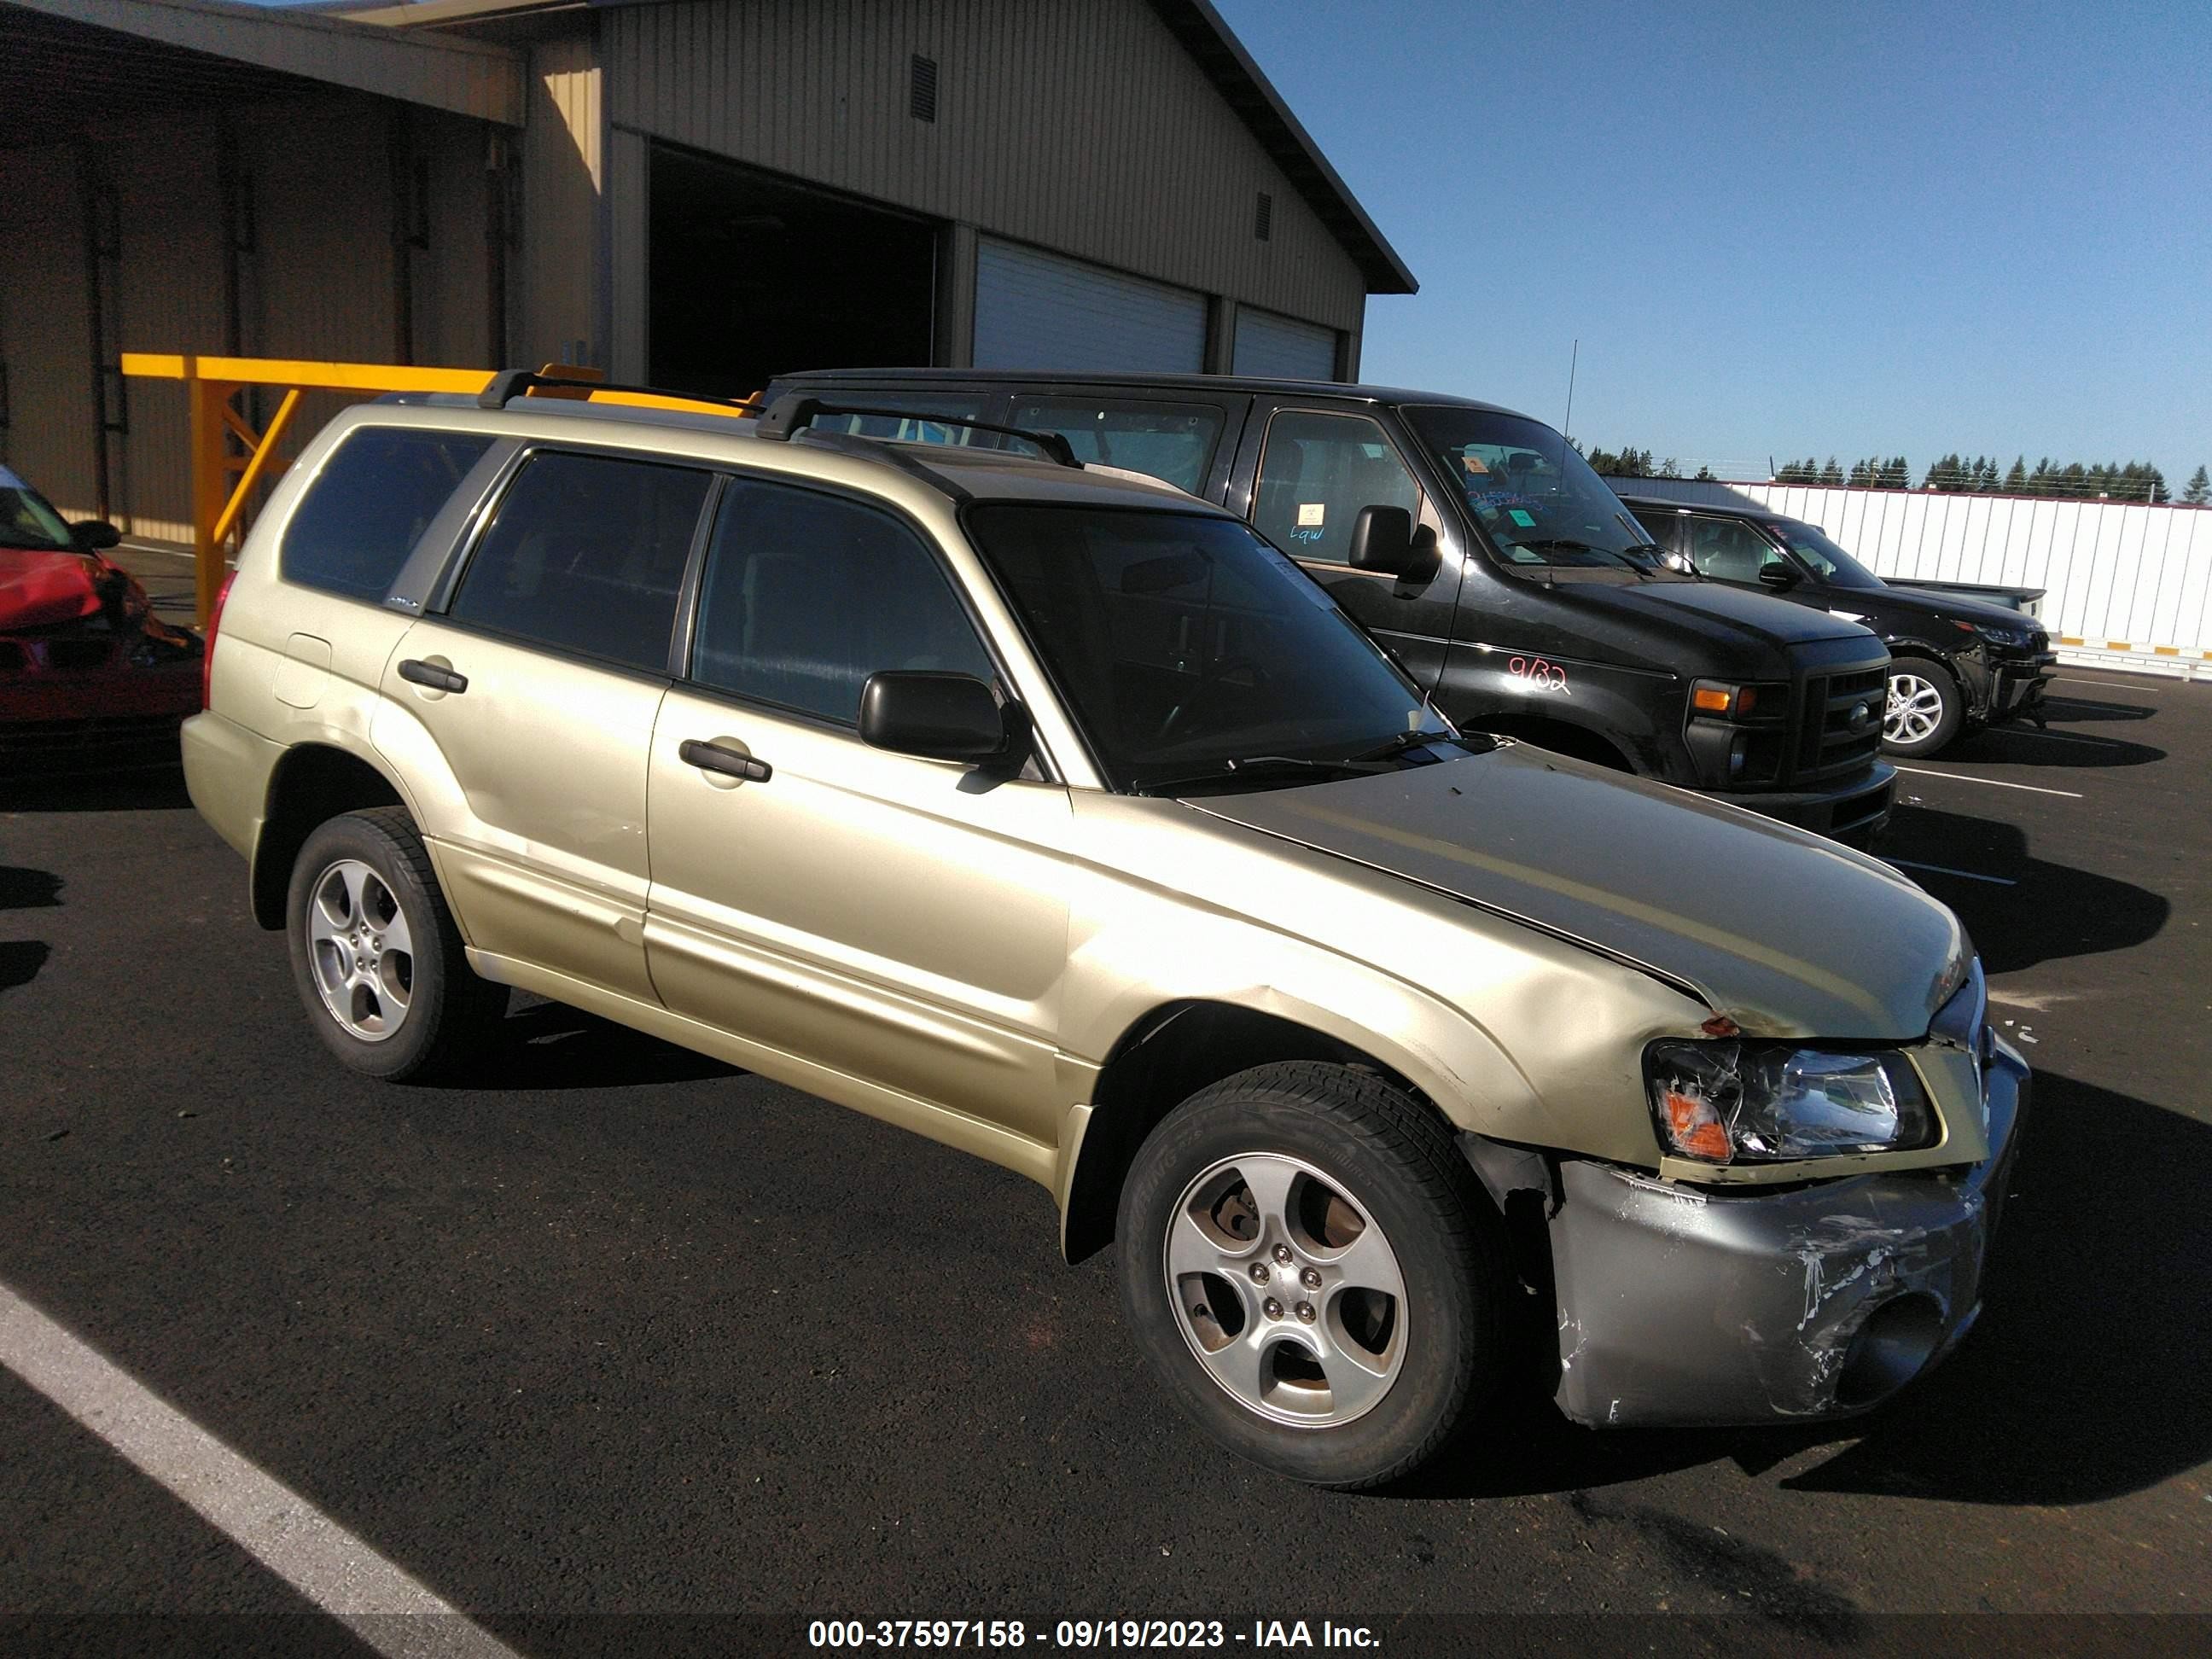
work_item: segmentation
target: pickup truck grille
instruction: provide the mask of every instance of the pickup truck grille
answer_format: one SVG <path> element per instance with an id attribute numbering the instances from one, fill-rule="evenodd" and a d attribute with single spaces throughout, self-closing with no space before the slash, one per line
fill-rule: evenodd
<path id="1" fill-rule="evenodd" d="M 1794 781 L 1801 784 L 1840 775 L 1864 768 L 1875 757 L 1881 738 L 1887 673 L 1882 668 L 1811 677 L 1802 683 Z M 1867 712 L 1861 729 L 1853 729 L 1852 714 L 1863 707 Z"/>

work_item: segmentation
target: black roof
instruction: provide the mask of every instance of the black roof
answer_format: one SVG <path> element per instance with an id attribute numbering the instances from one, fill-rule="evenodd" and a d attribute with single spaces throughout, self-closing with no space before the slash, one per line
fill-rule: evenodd
<path id="1" fill-rule="evenodd" d="M 1613 483 L 1615 493 L 1625 505 L 1654 507 L 1712 514 L 1765 522 L 1783 521 L 1802 523 L 1796 516 L 1754 503 L 1686 499 L 1648 495 L 1625 489 Z"/>
<path id="2" fill-rule="evenodd" d="M 1006 370 L 969 368 L 883 368 L 796 371 L 775 376 L 771 387 L 796 381 L 814 385 L 953 384 L 1071 385 L 1129 389 L 1133 392 L 1162 390 L 1195 392 L 1282 392 L 1359 399 L 1382 404 L 1429 404 L 1461 407 L 1531 419 L 1522 411 L 1477 399 L 1437 392 L 1375 385 L 1292 379 L 1182 374 L 1140 374 L 1073 370 Z"/>

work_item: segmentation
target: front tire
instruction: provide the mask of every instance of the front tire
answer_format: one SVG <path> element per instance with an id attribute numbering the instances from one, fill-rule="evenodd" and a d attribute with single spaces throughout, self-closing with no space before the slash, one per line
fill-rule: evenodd
<path id="1" fill-rule="evenodd" d="M 1890 754 L 1911 757 L 1927 757 L 1939 753 L 1958 737 L 1964 721 L 1964 702 L 1957 681 L 1943 665 L 1923 657 L 1899 657 L 1892 663 L 1885 710 L 1883 749 Z"/>
<path id="2" fill-rule="evenodd" d="M 1202 1428 L 1243 1457 L 1301 1481 L 1346 1490 L 1373 1486 L 1406 1475 L 1436 1452 L 1469 1410 L 1492 1394 L 1501 1372 L 1505 1277 L 1496 1218 L 1445 1129 L 1423 1106 L 1376 1077 L 1340 1066 L 1292 1061 L 1255 1067 L 1204 1090 L 1170 1112 L 1139 1148 L 1121 1198 L 1120 1270 L 1126 1316 L 1137 1341 L 1178 1406 Z"/>
<path id="3" fill-rule="evenodd" d="M 287 932 L 296 988 L 319 1039 L 349 1067 L 365 1075 L 397 1081 L 449 1067 L 476 1047 L 505 1008 L 506 988 L 479 979 L 468 966 L 464 946 L 421 840 L 404 808 L 385 806 L 329 819 L 308 836 L 295 860 L 288 896 Z"/>

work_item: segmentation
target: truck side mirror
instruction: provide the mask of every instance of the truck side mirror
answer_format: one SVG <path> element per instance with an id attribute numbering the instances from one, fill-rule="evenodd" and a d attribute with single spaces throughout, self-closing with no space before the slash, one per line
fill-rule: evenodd
<path id="1" fill-rule="evenodd" d="M 1425 526 L 1416 532 L 1409 509 L 1378 504 L 1362 507 L 1354 522 L 1347 562 L 1355 568 L 1389 574 L 1402 582 L 1425 582 L 1433 577 L 1442 561 L 1434 530 Z"/>
<path id="2" fill-rule="evenodd" d="M 1757 578 L 1761 586 L 1777 593 L 1787 591 L 1800 584 L 1801 577 L 1794 568 L 1784 562 L 1771 562 L 1761 566 Z"/>

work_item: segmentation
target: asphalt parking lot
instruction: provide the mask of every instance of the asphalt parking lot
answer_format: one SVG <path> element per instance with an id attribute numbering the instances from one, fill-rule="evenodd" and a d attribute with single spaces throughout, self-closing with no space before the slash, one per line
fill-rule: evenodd
<path id="1" fill-rule="evenodd" d="M 1018 1177 L 720 1065 L 544 1003 L 516 1008 L 501 1045 L 460 1087 L 380 1087 L 331 1064 L 297 1010 L 281 942 L 246 915 L 243 865 L 203 826 L 172 777 L 0 796 L 0 1295 L 16 1297 L 495 1639 L 529 1653 L 803 1648 L 807 1619 L 1225 1619 L 1353 1622 L 1400 1651 L 1442 1650 L 1471 1629 L 1656 1646 L 1691 1632 L 1696 1650 L 1919 1648 L 1939 1635 L 2175 1651 L 2203 1637 L 2195 1620 L 1936 1626 L 1890 1614 L 2200 1613 L 2212 1527 L 2212 1347 L 2203 1275 L 2212 1255 L 2211 686 L 2064 669 L 2047 732 L 2000 731 L 1906 774 L 1885 853 L 1964 915 L 1990 968 L 1996 1013 L 2039 1074 L 1980 1327 L 1951 1363 L 1869 1420 L 1798 1431 L 1591 1434 L 1511 1401 L 1414 1489 L 1364 1498 L 1308 1492 L 1229 1460 L 1172 1414 L 1121 1331 L 1109 1261 L 1061 1266 L 1048 1195 Z M 0 1374 L 0 1645 L 90 1650 L 351 1644 L 280 1577 L 13 1372 Z M 1462 1624 L 1472 1614 L 1658 1614 L 1613 1626 Z"/>

